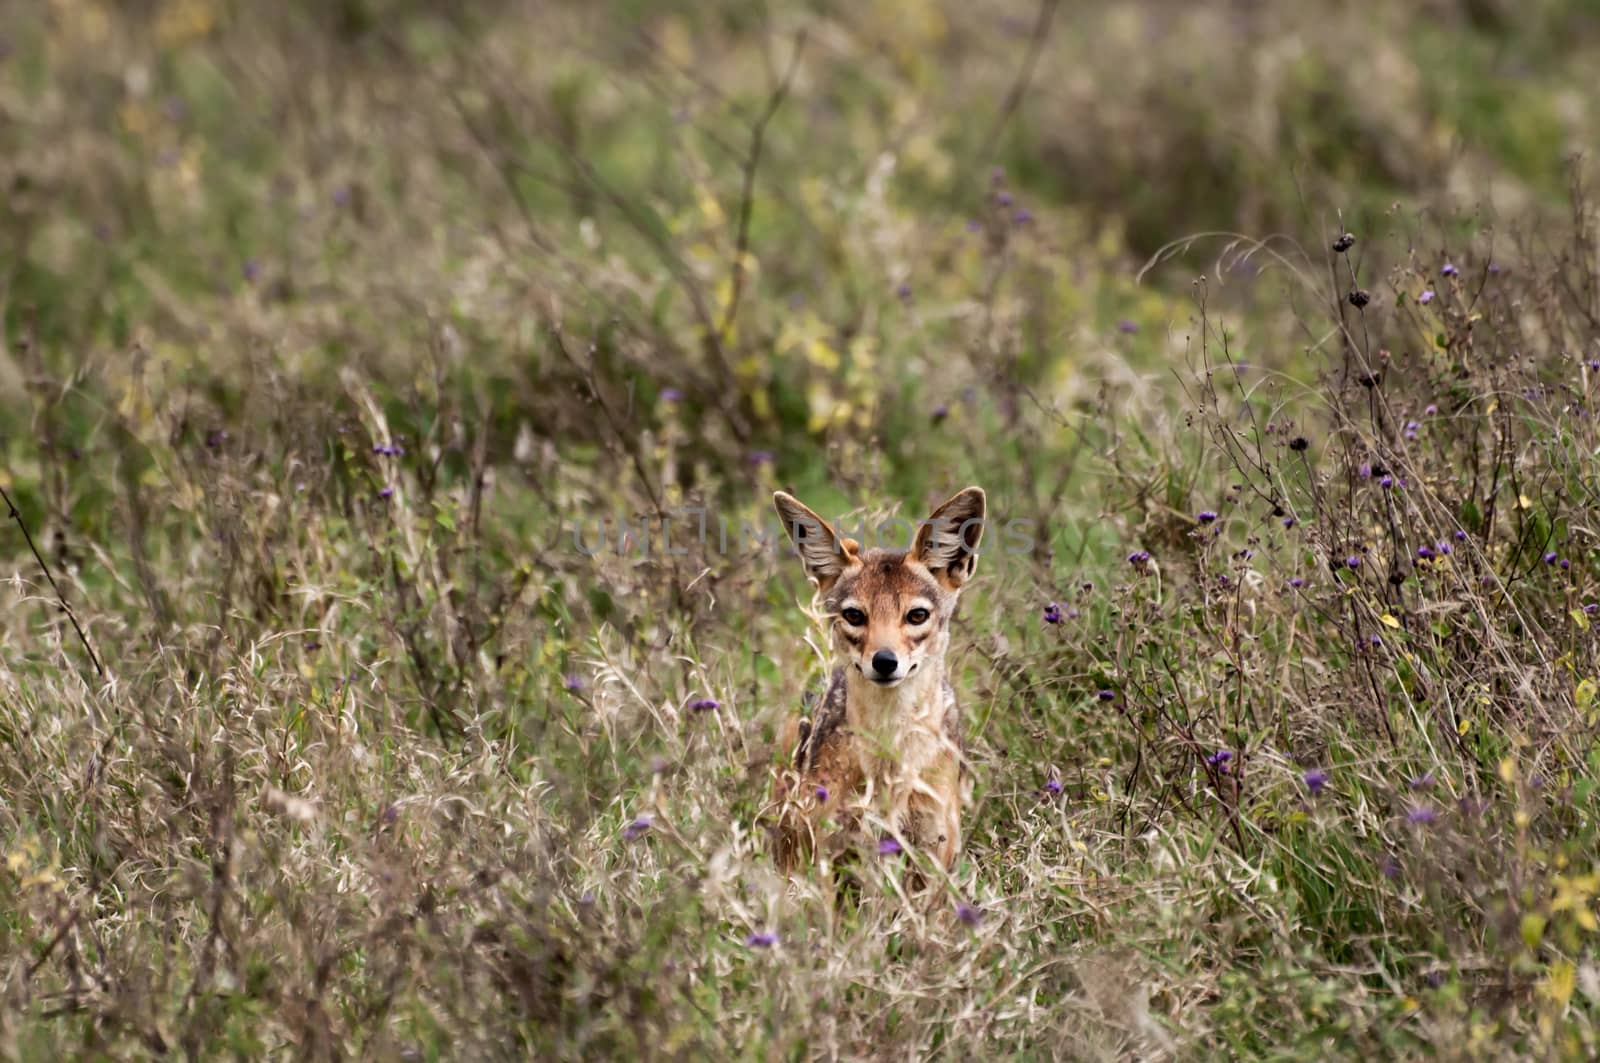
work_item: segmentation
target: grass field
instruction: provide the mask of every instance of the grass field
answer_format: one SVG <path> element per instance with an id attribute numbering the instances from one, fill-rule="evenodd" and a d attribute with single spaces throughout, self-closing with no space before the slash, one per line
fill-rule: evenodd
<path id="1" fill-rule="evenodd" d="M 0 516 L 0 1002 L 0 1052 L 9 1059 L 86 1058 L 1593 1058 L 1600 1050 L 1600 420 L 1600 217 L 1583 151 L 1600 133 L 1600 13 L 1584 0 L 1297 4 L 986 0 L 547 2 L 540 0 L 0 0 Z M 778 875 L 762 821 L 781 726 L 826 675 L 800 564 L 771 540 L 770 492 L 783 487 L 847 526 L 895 529 L 969 482 L 985 486 L 994 524 L 951 647 L 977 787 L 962 861 L 945 876 L 918 854 L 864 858 L 859 902 L 838 907 L 829 881 Z"/>

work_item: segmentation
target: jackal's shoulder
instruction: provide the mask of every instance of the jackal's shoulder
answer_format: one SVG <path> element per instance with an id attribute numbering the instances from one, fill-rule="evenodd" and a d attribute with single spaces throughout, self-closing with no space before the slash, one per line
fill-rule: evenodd
<path id="1" fill-rule="evenodd" d="M 838 736 L 846 718 L 847 687 L 844 668 L 834 669 L 820 697 L 814 694 L 809 700 L 809 713 L 801 719 L 794 754 L 794 767 L 802 771 L 815 766 L 820 752 Z"/>

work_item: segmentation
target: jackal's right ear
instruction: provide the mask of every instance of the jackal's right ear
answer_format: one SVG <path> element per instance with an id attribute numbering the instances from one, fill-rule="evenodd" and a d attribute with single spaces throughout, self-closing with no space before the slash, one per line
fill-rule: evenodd
<path id="1" fill-rule="evenodd" d="M 787 493 L 780 491 L 774 493 L 774 505 L 787 533 L 797 548 L 807 575 L 816 582 L 821 591 L 827 592 L 850 565 L 855 564 L 859 545 L 852 539 L 840 538 L 830 525 L 809 508 Z"/>

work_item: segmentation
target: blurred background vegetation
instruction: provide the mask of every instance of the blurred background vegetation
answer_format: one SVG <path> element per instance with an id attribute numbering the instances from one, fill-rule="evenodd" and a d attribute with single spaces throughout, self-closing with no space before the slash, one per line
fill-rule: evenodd
<path id="1" fill-rule="evenodd" d="M 0 1049 L 13 1056 L 165 1053 L 433 1058 L 555 1054 L 861 1055 L 888 1049 L 1034 1055 L 1531 1054 L 1595 1052 L 1591 898 L 1590 731 L 1588 432 L 1564 383 L 1598 358 L 1595 239 L 1580 153 L 1600 134 L 1600 11 L 1585 0 L 894 2 L 0 0 L 0 477 L 104 666 L 91 663 L 15 523 L 7 526 L 11 602 L 1 624 Z M 824 513 L 913 517 L 969 481 L 1039 533 L 1031 551 L 985 556 L 955 651 L 981 788 L 970 849 L 936 916 L 879 900 L 841 916 L 820 882 L 786 893 L 759 841 L 772 737 L 823 667 L 806 645 L 798 565 L 714 529 L 764 521 L 772 488 L 787 487 Z M 578 549 L 601 529 L 654 527 L 687 508 L 707 511 L 714 534 L 682 552 Z M 1382 582 L 1417 542 L 1478 542 L 1473 583 Z M 1451 825 L 1428 851 L 1411 793 L 1440 786 L 1456 801 L 1506 801 L 1493 830 Z M 1229 436 L 1258 412 L 1255 443 L 1289 453 L 1298 432 L 1332 463 L 1255 480 Z M 1394 450 L 1438 407 L 1459 415 L 1412 470 Z M 1387 462 L 1429 505 L 1387 510 L 1373 462 Z M 1383 368 L 1395 381 L 1382 417 L 1356 383 Z M 1562 556 L 1560 587 L 1527 576 L 1548 549 Z M 1325 572 L 1356 549 L 1374 586 Z M 1338 811 L 1307 779 L 1337 763 Z M 1469 654 L 1448 615 L 1485 616 Z M 1353 650 L 1404 626 L 1408 652 Z M 1161 584 L 1125 558 L 1153 551 Z M 1534 790 L 1568 802 L 1540 818 Z"/>

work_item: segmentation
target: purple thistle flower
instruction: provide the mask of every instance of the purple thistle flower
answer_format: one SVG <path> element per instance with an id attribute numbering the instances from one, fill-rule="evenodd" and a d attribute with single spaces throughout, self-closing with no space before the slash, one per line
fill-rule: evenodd
<path id="1" fill-rule="evenodd" d="M 1444 540 L 1440 540 L 1435 543 L 1434 548 L 1440 555 L 1448 555 L 1453 552 L 1453 548 L 1449 542 Z"/>
<path id="2" fill-rule="evenodd" d="M 1390 489 L 1393 487 L 1395 482 L 1393 476 L 1385 475 L 1379 480 L 1380 486 L 1384 489 Z"/>
<path id="3" fill-rule="evenodd" d="M 576 692 L 582 690 L 585 684 L 582 678 L 576 673 L 567 673 L 564 679 L 563 684 L 565 689 L 570 692 Z"/>
<path id="4" fill-rule="evenodd" d="M 1144 550 L 1140 550 L 1129 554 L 1126 560 L 1132 565 L 1139 567 L 1150 561 L 1151 557 L 1150 553 Z"/>
<path id="5" fill-rule="evenodd" d="M 1233 756 L 1232 752 L 1226 749 L 1221 749 L 1205 758 L 1205 762 L 1208 767 L 1217 768 L 1224 766 L 1231 760 Z"/>
<path id="6" fill-rule="evenodd" d="M 1436 294 L 1431 290 L 1425 290 L 1419 295 L 1417 300 L 1419 304 L 1426 305 L 1432 302 Z"/>
<path id="7" fill-rule="evenodd" d="M 818 785 L 814 791 L 814 796 L 819 803 L 824 803 L 829 799 L 830 793 L 827 787 L 823 785 Z"/>
<path id="8" fill-rule="evenodd" d="M 652 825 L 652 818 L 648 815 L 640 815 L 633 820 L 624 828 L 623 837 L 627 840 L 635 840 L 649 831 Z"/>
<path id="9" fill-rule="evenodd" d="M 695 700 L 689 704 L 689 709 L 700 712 L 712 711 L 720 707 L 720 702 L 714 698 L 706 697 Z"/>
<path id="10" fill-rule="evenodd" d="M 1065 615 L 1068 619 L 1077 619 L 1080 615 L 1080 611 L 1075 607 L 1069 607 Z"/>
<path id="11" fill-rule="evenodd" d="M 1102 689 L 1097 692 L 1097 698 L 1101 701 L 1109 702 L 1115 699 L 1116 695 L 1114 691 L 1110 689 Z"/>
<path id="12" fill-rule="evenodd" d="M 1468 537 L 1466 530 L 1458 529 L 1454 534 L 1455 539 L 1459 542 L 1464 540 L 1465 542 Z"/>
<path id="13" fill-rule="evenodd" d="M 1425 805 L 1412 806 L 1408 813 L 1407 818 L 1410 823 L 1418 825 L 1428 825 L 1434 823 L 1437 819 L 1437 813 L 1432 807 Z"/>
<path id="14" fill-rule="evenodd" d="M 1351 555 L 1345 559 L 1345 565 L 1350 569 L 1358 569 L 1361 564 L 1361 558 L 1357 555 Z"/>
<path id="15" fill-rule="evenodd" d="M 1437 414 L 1437 406 L 1434 404 L 1430 404 L 1425 408 L 1424 413 L 1427 416 L 1433 416 Z"/>
<path id="16" fill-rule="evenodd" d="M 1374 648 L 1382 646 L 1382 640 L 1381 636 L 1377 634 L 1374 634 L 1369 637 L 1369 644 Z"/>
<path id="17" fill-rule="evenodd" d="M 1049 624 L 1057 624 L 1061 622 L 1062 616 L 1059 605 L 1053 602 L 1046 605 L 1043 610 L 1043 621 Z"/>
<path id="18" fill-rule="evenodd" d="M 753 932 L 744 940 L 747 946 L 753 948 L 769 948 L 777 944 L 778 939 L 776 934 L 771 932 Z"/>
<path id="19" fill-rule="evenodd" d="M 1064 786 L 1060 780 L 1056 778 L 1050 778 L 1044 785 L 1043 789 L 1053 796 L 1061 794 L 1064 790 Z"/>
<path id="20" fill-rule="evenodd" d="M 391 486 L 384 486 L 378 493 L 380 498 L 389 499 L 394 493 L 394 488 Z"/>
<path id="21" fill-rule="evenodd" d="M 1380 863 L 1380 871 L 1386 878 L 1395 879 L 1399 877 L 1401 873 L 1401 868 L 1399 864 L 1392 855 L 1386 854 Z"/>
<path id="22" fill-rule="evenodd" d="M 1020 225 L 1029 223 L 1033 220 L 1033 216 L 1030 210 L 1026 208 L 1018 208 L 1013 216 L 1015 223 Z"/>
<path id="23" fill-rule="evenodd" d="M 1571 563 L 1569 559 L 1563 558 L 1559 561 L 1559 567 L 1565 570 L 1570 569 Z"/>
<path id="24" fill-rule="evenodd" d="M 1304 773 L 1303 782 L 1312 796 L 1320 796 L 1325 790 L 1329 777 L 1327 772 L 1319 769 L 1315 769 Z"/>
<path id="25" fill-rule="evenodd" d="M 1430 547 L 1425 545 L 1417 548 L 1416 555 L 1419 560 L 1429 561 L 1433 560 L 1435 556 L 1435 551 Z"/>
<path id="26" fill-rule="evenodd" d="M 948 417 L 949 413 L 949 407 L 946 403 L 941 403 L 932 410 L 932 418 L 936 423 L 941 421 Z"/>
<path id="27" fill-rule="evenodd" d="M 892 837 L 886 836 L 879 841 L 877 848 L 878 855 L 883 856 L 889 856 L 901 853 L 903 851 L 900 842 Z"/>
<path id="28" fill-rule="evenodd" d="M 970 927 L 976 927 L 982 921 L 983 915 L 980 909 L 966 902 L 962 902 L 957 905 L 956 914 L 958 919 L 964 924 Z"/>
<path id="29" fill-rule="evenodd" d="M 1544 554 L 1543 560 L 1546 565 L 1550 565 L 1555 563 L 1558 557 L 1558 553 L 1551 551 Z"/>
<path id="30" fill-rule="evenodd" d="M 1285 516 L 1282 521 L 1283 527 L 1286 529 L 1292 529 L 1296 523 L 1294 518 Z"/>
<path id="31" fill-rule="evenodd" d="M 1299 589 L 1303 587 L 1305 583 L 1304 579 L 1299 577 L 1293 577 L 1288 582 L 1291 588 Z"/>
<path id="32" fill-rule="evenodd" d="M 1358 466 L 1357 472 L 1359 477 L 1366 479 L 1372 477 L 1372 467 L 1370 463 L 1364 462 Z"/>
<path id="33" fill-rule="evenodd" d="M 1011 207 L 1014 201 L 1013 196 L 1008 192 L 1002 191 L 997 194 L 996 201 L 1001 207 Z"/>
<path id="34" fill-rule="evenodd" d="M 1208 510 L 1202 510 L 1197 515 L 1197 520 L 1203 524 L 1210 524 L 1218 519 L 1218 513 Z"/>
<path id="35" fill-rule="evenodd" d="M 1424 789 L 1431 788 L 1435 783 L 1435 779 L 1432 773 L 1428 772 L 1409 780 L 1409 786 L 1414 789 Z"/>
<path id="36" fill-rule="evenodd" d="M 1600 603 L 1585 603 L 1582 607 L 1584 613 L 1588 615 L 1594 615 L 1598 612 L 1600 612 Z"/>
<path id="37" fill-rule="evenodd" d="M 1441 267 L 1440 272 L 1442 276 L 1453 277 L 1459 275 L 1459 270 L 1452 264 L 1447 262 Z"/>

